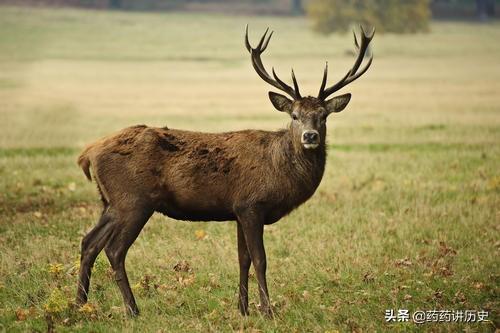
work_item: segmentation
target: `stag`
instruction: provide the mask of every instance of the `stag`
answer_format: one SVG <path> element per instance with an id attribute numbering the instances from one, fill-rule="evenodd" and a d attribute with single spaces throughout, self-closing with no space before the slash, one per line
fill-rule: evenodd
<path id="1" fill-rule="evenodd" d="M 125 261 L 128 250 L 154 212 L 159 212 L 173 219 L 193 221 L 236 221 L 238 254 L 240 275 L 238 307 L 242 315 L 248 315 L 248 275 L 251 264 L 253 264 L 258 282 L 261 312 L 272 315 L 266 279 L 267 262 L 263 239 L 264 226 L 275 223 L 311 197 L 320 183 L 324 172 L 326 156 L 326 121 L 329 114 L 342 112 L 352 97 L 349 93 L 327 99 L 331 95 L 363 75 L 372 64 L 372 57 L 360 68 L 375 31 L 368 34 L 361 28 L 360 44 L 354 32 L 357 56 L 353 66 L 339 82 L 327 87 L 328 64 L 326 64 L 318 97 L 302 97 L 292 68 L 293 87 L 281 80 L 273 69 L 271 77 L 262 62 L 261 55 L 267 47 L 272 35 L 266 31 L 255 48 L 250 45 L 246 27 L 245 44 L 250 54 L 253 68 L 265 82 L 289 95 L 292 99 L 274 92 L 269 92 L 269 97 L 276 110 L 289 114 L 291 121 L 287 128 L 277 131 L 248 130 L 220 133 L 205 133 L 165 128 L 155 128 L 142 125 L 127 128 L 87 146 L 79 157 L 78 163 L 89 180 L 93 177 L 100 193 L 104 208 L 96 226 L 81 241 L 81 261 L 76 301 L 80 306 L 87 301 L 92 265 L 103 248 L 109 260 L 128 313 L 136 316 L 139 312 L 126 274 Z"/>

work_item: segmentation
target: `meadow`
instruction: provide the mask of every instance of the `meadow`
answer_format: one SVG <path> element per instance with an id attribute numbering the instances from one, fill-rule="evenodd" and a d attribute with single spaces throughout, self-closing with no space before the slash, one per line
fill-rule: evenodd
<path id="1" fill-rule="evenodd" d="M 270 320 L 259 315 L 256 280 L 250 276 L 250 317 L 241 317 L 237 309 L 238 272 L 235 223 L 178 222 L 155 214 L 128 253 L 127 270 L 142 314 L 133 320 L 124 315 L 122 299 L 103 253 L 95 264 L 88 305 L 77 310 L 72 304 L 76 290 L 80 239 L 97 221 L 101 207 L 95 184 L 87 182 L 75 159 L 85 144 L 121 128 L 136 124 L 205 131 L 226 131 L 253 128 L 273 130 L 284 127 L 290 119 L 274 109 L 266 96 L 269 88 L 253 71 L 243 41 L 245 23 L 249 23 L 251 39 L 254 43 L 267 26 L 276 31 L 263 60 L 285 79 L 293 66 L 303 92 L 317 94 L 325 60 L 330 61 L 330 80 L 339 79 L 353 63 L 353 40 L 350 34 L 325 37 L 314 34 L 305 18 L 229 16 L 195 13 L 136 13 L 54 9 L 0 7 L 0 332 L 47 331 L 48 327 L 60 332 L 306 332 L 495 332 L 499 328 L 500 170 L 500 23 L 433 22 L 429 34 L 402 35 L 378 34 L 373 41 L 374 63 L 366 75 L 343 90 L 354 95 L 346 111 L 328 118 L 328 159 L 324 179 L 312 199 L 278 223 L 265 229 L 270 294 L 276 315 Z M 488 310 L 488 321 L 479 323 L 439 323 L 385 322 L 384 314 L 387 309 L 430 310 Z"/>

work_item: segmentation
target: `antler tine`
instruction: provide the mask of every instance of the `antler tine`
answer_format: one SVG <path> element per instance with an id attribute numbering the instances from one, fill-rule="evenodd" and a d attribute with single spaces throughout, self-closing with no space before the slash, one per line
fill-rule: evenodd
<path id="1" fill-rule="evenodd" d="M 293 83 L 295 92 L 299 99 L 300 97 L 301 99 L 300 91 L 299 93 L 299 88 L 294 72 L 293 67 L 291 71 L 292 79 Z"/>
<path id="2" fill-rule="evenodd" d="M 266 42 L 264 44 L 261 50 L 262 50 L 262 52 L 266 50 L 267 47 L 274 32 L 275 31 L 271 31 L 268 37 Z"/>
<path id="3" fill-rule="evenodd" d="M 299 95 L 298 90 L 295 90 L 290 86 L 279 78 L 276 73 L 273 66 L 272 71 L 272 73 L 274 78 L 276 81 L 281 87 L 280 89 L 286 92 L 295 99 L 297 99 L 301 98 L 300 93 Z M 294 86 L 296 83 L 295 81 Z"/>
<path id="4" fill-rule="evenodd" d="M 263 47 L 262 46 L 266 38 L 266 36 L 269 30 L 269 27 L 268 27 L 261 38 L 256 48 L 257 49 L 261 51 L 261 52 L 265 50 L 261 48 Z"/>
<path id="5" fill-rule="evenodd" d="M 273 72 L 274 79 L 269 75 L 264 66 L 261 59 L 260 55 L 264 52 L 268 45 L 272 36 L 273 32 L 272 30 L 268 36 L 269 28 L 267 28 L 265 32 L 261 38 L 256 48 L 252 47 L 249 41 L 248 34 L 248 25 L 246 26 L 245 41 L 245 45 L 251 56 L 252 65 L 257 73 L 263 80 L 276 88 L 285 92 L 295 99 L 301 98 L 300 94 L 298 91 L 298 85 L 293 74 L 293 78 L 295 90 L 290 86 L 277 77 L 273 67 Z"/>
<path id="6" fill-rule="evenodd" d="M 256 49 L 259 49 L 262 53 L 266 49 L 274 32 L 275 31 L 271 31 L 269 35 L 265 41 L 264 40 L 268 32 L 269 28 L 267 28 L 263 36 L 262 36 Z M 250 42 L 249 43 L 248 30 L 248 25 L 247 23 L 245 30 L 245 45 L 248 51 L 251 52 L 252 48 Z"/>
<path id="7" fill-rule="evenodd" d="M 358 56 L 354 65 L 350 71 L 351 74 L 355 74 L 362 62 L 370 41 L 373 36 L 373 34 L 370 39 L 366 34 L 362 26 L 363 25 L 360 25 L 361 31 L 361 47 L 358 43 L 355 31 L 353 31 L 355 42 L 356 47 L 358 52 Z"/>
<path id="8" fill-rule="evenodd" d="M 358 39 L 354 30 L 353 32 L 354 38 L 354 42 L 357 52 L 357 57 L 352 67 L 342 79 L 331 87 L 325 89 L 326 84 L 327 70 L 327 65 L 325 68 L 325 72 L 323 76 L 323 80 L 318 96 L 319 99 L 324 99 L 330 95 L 334 92 L 338 90 L 357 79 L 366 72 L 371 65 L 373 60 L 373 54 L 372 54 L 364 67 L 358 72 L 360 66 L 367 51 L 369 45 L 375 33 L 375 29 L 373 29 L 371 34 L 367 35 L 362 26 L 360 24 L 361 34 L 361 39 L 359 44 Z"/>
<path id="9" fill-rule="evenodd" d="M 248 34 L 248 24 L 246 25 L 245 34 L 245 45 L 248 51 L 251 53 L 251 50 L 252 48 L 249 41 Z"/>
<path id="10" fill-rule="evenodd" d="M 321 97 L 322 92 L 323 92 L 326 85 L 328 73 L 328 62 L 326 61 L 325 67 L 323 75 L 323 77 L 319 92 L 318 97 Z"/>

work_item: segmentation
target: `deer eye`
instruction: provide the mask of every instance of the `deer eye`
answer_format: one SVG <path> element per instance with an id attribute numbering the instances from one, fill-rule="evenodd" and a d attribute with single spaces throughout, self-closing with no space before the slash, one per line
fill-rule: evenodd
<path id="1" fill-rule="evenodd" d="M 297 114 L 293 113 L 292 112 L 292 116 L 291 114 L 293 120 L 298 120 L 298 118 Z"/>

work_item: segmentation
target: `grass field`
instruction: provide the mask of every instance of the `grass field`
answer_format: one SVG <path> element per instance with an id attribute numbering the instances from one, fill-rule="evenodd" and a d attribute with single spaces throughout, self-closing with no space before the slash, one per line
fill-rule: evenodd
<path id="1" fill-rule="evenodd" d="M 274 129 L 286 126 L 287 116 L 275 111 L 267 99 L 268 86 L 252 70 L 243 42 L 244 25 L 249 22 L 252 40 L 256 40 L 268 25 L 276 31 L 264 60 L 285 77 L 293 65 L 304 92 L 317 93 L 325 60 L 329 60 L 331 80 L 342 75 L 354 59 L 346 52 L 352 49 L 352 35 L 318 36 L 310 31 L 307 21 L 297 18 L 226 16 L 195 14 L 151 14 L 0 7 L 0 331 L 46 331 L 48 325 L 61 332 L 85 331 L 100 332 L 121 331 L 156 332 L 195 331 L 298 332 L 375 331 L 494 332 L 499 325 L 500 171 L 500 24 L 432 23 L 432 33 L 406 36 L 377 35 L 374 40 L 375 62 L 367 75 L 346 89 L 354 94 L 348 110 L 329 119 L 328 160 L 325 176 L 314 197 L 279 223 L 266 228 L 265 239 L 268 256 L 268 281 L 276 316 L 271 321 L 258 315 L 256 280 L 251 277 L 251 316 L 242 319 L 237 310 L 238 269 L 235 223 L 186 223 L 154 215 L 128 254 L 127 266 L 142 315 L 135 319 L 127 318 L 105 256 L 100 255 L 94 269 L 89 306 L 76 310 L 71 305 L 75 293 L 80 239 L 96 222 L 101 209 L 94 183 L 88 183 L 74 160 L 83 146 L 101 136 L 135 123 L 205 131 L 221 131 L 251 128 Z M 433 310 L 489 310 L 489 322 L 471 324 L 415 324 L 411 322 L 385 323 L 384 314 L 386 309 Z M 173 266 L 185 261 L 191 270 L 179 273 Z"/>

